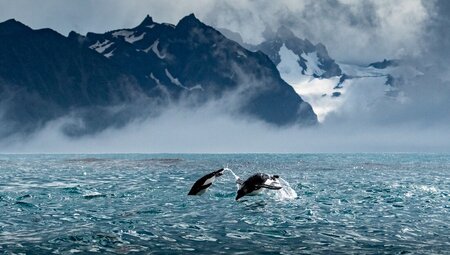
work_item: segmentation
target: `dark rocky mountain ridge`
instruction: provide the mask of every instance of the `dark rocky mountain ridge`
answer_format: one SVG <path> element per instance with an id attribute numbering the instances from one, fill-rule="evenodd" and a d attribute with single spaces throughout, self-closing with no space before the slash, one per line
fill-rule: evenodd
<path id="1" fill-rule="evenodd" d="M 261 120 L 274 125 L 309 125 L 317 123 L 317 118 L 309 104 L 303 101 L 287 83 L 282 80 L 276 67 L 268 57 L 260 51 L 254 52 L 247 50 L 234 41 L 228 39 L 215 29 L 204 24 L 192 14 L 181 19 L 177 25 L 155 23 L 148 15 L 136 28 L 115 30 L 101 34 L 97 33 L 89 33 L 84 36 L 72 31 L 67 38 L 50 29 L 34 30 L 13 19 L 0 23 L 0 101 L 2 125 L 2 137 L 17 132 L 29 133 L 51 121 L 72 112 L 79 112 L 80 125 L 68 126 L 65 133 L 76 136 L 99 131 L 110 126 L 124 125 L 131 119 L 140 114 L 134 107 L 120 112 L 104 110 L 112 106 L 132 104 L 139 101 L 139 108 L 153 108 L 163 109 L 167 104 L 189 98 L 193 107 L 201 107 L 204 102 L 221 98 L 232 93 L 239 94 L 239 104 L 228 106 L 234 109 L 233 113 Z"/>

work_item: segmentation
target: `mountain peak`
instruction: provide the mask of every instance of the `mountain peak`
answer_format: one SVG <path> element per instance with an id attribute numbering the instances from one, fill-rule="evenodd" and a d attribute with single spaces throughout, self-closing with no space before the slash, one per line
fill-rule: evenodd
<path id="1" fill-rule="evenodd" d="M 151 16 L 147 15 L 142 22 L 141 22 L 139 26 L 148 26 L 154 24 L 153 20 Z"/>
<path id="2" fill-rule="evenodd" d="M 78 33 L 74 31 L 72 31 L 68 34 L 68 38 L 72 40 L 76 41 L 81 44 L 85 38 L 85 37 Z"/>
<path id="3" fill-rule="evenodd" d="M 192 13 L 182 18 L 177 25 L 177 27 L 182 26 L 196 26 L 203 23 L 193 14 L 195 13 Z"/>
<path id="4" fill-rule="evenodd" d="M 0 34 L 10 34 L 33 30 L 31 28 L 18 21 L 14 19 L 10 19 L 0 23 Z"/>
<path id="5" fill-rule="evenodd" d="M 80 35 L 80 34 L 72 30 L 72 31 L 69 32 L 68 37 L 69 38 L 76 38 L 82 35 Z"/>
<path id="6" fill-rule="evenodd" d="M 195 20 L 199 21 L 195 15 L 194 13 L 190 13 L 190 14 L 184 17 L 183 19 L 186 19 Z"/>

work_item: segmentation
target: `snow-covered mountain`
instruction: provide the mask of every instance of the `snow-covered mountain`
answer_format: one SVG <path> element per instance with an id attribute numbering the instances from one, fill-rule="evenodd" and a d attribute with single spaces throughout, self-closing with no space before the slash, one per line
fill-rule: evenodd
<path id="1" fill-rule="evenodd" d="M 308 40 L 299 38 L 289 29 L 283 26 L 278 29 L 276 33 L 266 35 L 266 40 L 260 44 L 252 47 L 255 50 L 260 50 L 270 57 L 273 62 L 277 65 L 279 65 L 281 61 L 281 55 L 287 51 L 291 51 L 296 56 L 295 58 L 296 64 L 290 67 L 293 68 L 299 68 L 302 75 L 318 78 L 328 78 L 341 75 L 341 70 L 332 58 L 328 54 L 327 50 L 323 44 L 319 43 L 315 45 Z"/>
<path id="2" fill-rule="evenodd" d="M 373 63 L 365 66 L 351 64 L 337 63 L 342 71 L 341 75 L 327 78 L 315 77 L 302 73 L 300 69 L 295 67 L 299 57 L 289 49 L 283 48 L 279 52 L 281 60 L 277 67 L 284 80 L 290 84 L 301 97 L 311 104 L 318 117 L 319 122 L 323 122 L 330 113 L 339 113 L 347 106 L 365 108 L 369 107 L 379 100 L 395 100 L 401 103 L 407 99 L 401 89 L 401 85 L 404 81 L 405 74 L 413 72 L 412 70 L 406 70 L 407 68 L 396 61 L 392 61 L 393 64 L 386 64 L 386 61 Z"/>
<path id="3" fill-rule="evenodd" d="M 239 34 L 225 29 L 221 29 L 224 33 L 249 49 L 254 50 L 260 50 L 267 54 L 276 65 L 283 79 L 292 86 L 299 95 L 311 104 L 318 117 L 319 122 L 323 122 L 330 113 L 338 113 L 348 106 L 365 108 L 370 107 L 378 100 L 394 100 L 400 103 L 407 99 L 401 89 L 401 84 L 405 83 L 406 77 L 415 77 L 421 73 L 399 60 L 385 60 L 368 64 L 364 66 L 341 63 L 336 61 L 330 57 L 324 45 L 319 43 L 315 45 L 306 39 L 300 39 L 290 30 L 283 26 L 275 33 L 266 33 L 266 40 L 257 46 L 246 44 Z"/>
<path id="4" fill-rule="evenodd" d="M 302 77 L 297 76 L 292 78 L 292 74 L 282 72 L 279 66 L 282 77 L 290 83 L 299 94 L 313 106 L 320 122 L 323 122 L 329 114 L 343 114 L 350 108 L 364 109 L 368 111 L 380 104 L 388 102 L 396 104 L 403 104 L 409 100 L 403 90 L 404 86 L 424 74 L 413 66 L 401 60 L 385 60 L 365 65 L 361 65 L 338 63 L 342 71 L 342 75 L 338 77 L 333 77 L 325 79 Z"/>

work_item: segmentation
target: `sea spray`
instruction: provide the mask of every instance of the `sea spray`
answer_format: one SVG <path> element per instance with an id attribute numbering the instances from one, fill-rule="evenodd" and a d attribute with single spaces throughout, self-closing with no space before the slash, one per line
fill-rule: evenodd
<path id="1" fill-rule="evenodd" d="M 240 187 L 240 186 L 237 182 L 239 179 L 240 181 L 240 177 L 233 172 L 230 168 L 226 167 L 225 169 L 224 167 L 224 171 L 228 171 L 235 177 L 236 181 L 237 185 L 236 183 L 237 189 L 241 188 Z"/>
<path id="2" fill-rule="evenodd" d="M 296 192 L 290 185 L 287 181 L 280 177 L 279 179 L 282 186 L 282 189 L 274 191 L 275 195 L 275 198 L 278 200 L 289 200 L 296 199 L 298 196 Z"/>
<path id="3" fill-rule="evenodd" d="M 224 168 L 224 171 L 228 171 L 232 173 L 232 174 L 235 178 L 237 180 L 241 178 L 235 174 L 230 168 Z"/>
<path id="4" fill-rule="evenodd" d="M 275 195 L 275 199 L 280 200 L 289 200 L 296 199 L 298 196 L 296 192 L 290 185 L 287 181 L 280 177 L 278 178 L 282 187 L 282 189 L 273 191 Z M 235 177 L 236 181 L 240 180 L 240 177 L 233 172 L 230 168 L 226 167 L 225 166 L 224 171 L 228 171 Z M 237 189 L 239 189 L 241 185 L 237 184 Z"/>

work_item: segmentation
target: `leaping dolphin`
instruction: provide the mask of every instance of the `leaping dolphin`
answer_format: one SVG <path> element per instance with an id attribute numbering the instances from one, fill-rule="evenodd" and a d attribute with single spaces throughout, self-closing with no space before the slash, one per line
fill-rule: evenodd
<path id="1" fill-rule="evenodd" d="M 223 168 L 208 174 L 202 177 L 195 182 L 188 194 L 189 195 L 201 195 L 206 192 L 207 188 L 209 188 L 212 184 L 214 182 L 215 178 L 220 176 L 224 174 L 223 173 L 224 169 Z"/>
<path id="2" fill-rule="evenodd" d="M 249 195 L 255 195 L 261 192 L 263 188 L 275 190 L 278 190 L 282 188 L 278 181 L 279 175 L 274 175 L 270 176 L 270 175 L 263 173 L 256 173 L 250 177 L 245 181 L 240 180 L 239 178 L 236 182 L 241 186 L 237 192 L 236 200 L 237 200 L 244 196 Z"/>

